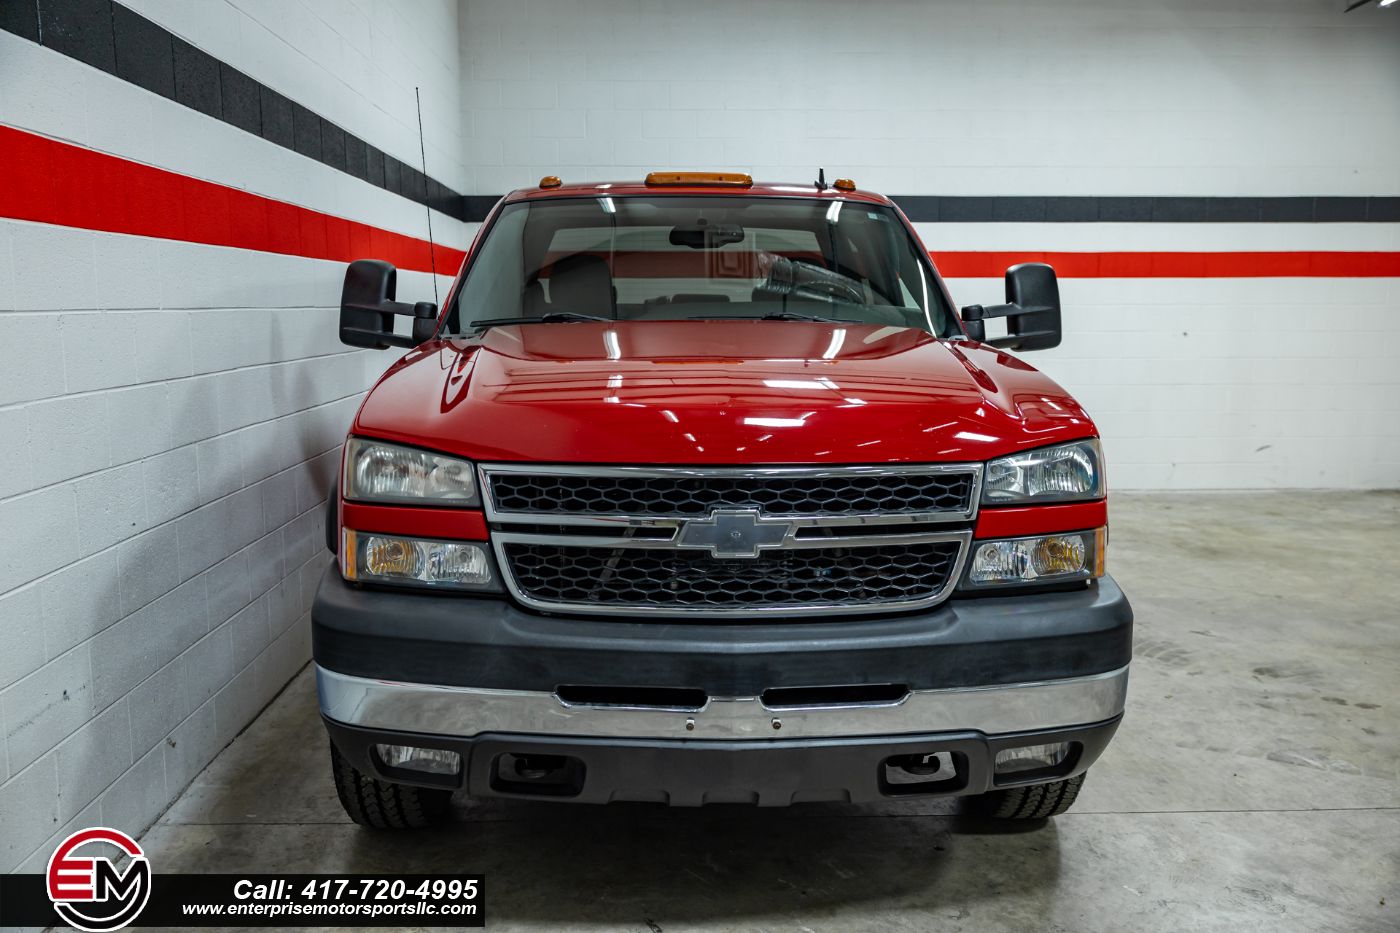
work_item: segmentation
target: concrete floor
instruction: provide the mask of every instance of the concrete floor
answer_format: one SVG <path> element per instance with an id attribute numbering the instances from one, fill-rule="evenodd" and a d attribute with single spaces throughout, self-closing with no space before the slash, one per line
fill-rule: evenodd
<path id="1" fill-rule="evenodd" d="M 731 807 L 679 810 L 643 805 L 590 808 L 541 803 L 461 802 L 451 828 L 418 835 L 376 834 L 351 825 L 334 799 L 311 675 L 305 671 L 253 726 L 217 758 L 142 841 L 159 872 L 459 871 L 485 873 L 489 928 L 501 930 L 616 929 L 651 933 L 692 930 L 1184 931 L 1191 930 L 1400 931 L 1400 493 L 1290 494 L 1121 495 L 1114 498 L 1110 568 L 1134 603 L 1138 628 L 1127 719 L 1071 812 L 1041 825 L 1011 830 L 959 818 L 950 802 L 805 806 L 779 811 Z"/>

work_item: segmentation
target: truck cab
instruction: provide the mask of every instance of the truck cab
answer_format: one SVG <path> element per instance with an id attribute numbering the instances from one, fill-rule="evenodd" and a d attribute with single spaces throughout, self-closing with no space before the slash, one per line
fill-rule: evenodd
<path id="1" fill-rule="evenodd" d="M 1132 609 L 1105 569 L 1108 534 L 1104 456 L 1093 421 L 1064 389 L 1014 354 L 1059 344 L 1061 306 L 1053 270 L 1033 263 L 1007 270 L 1005 305 L 957 308 L 914 229 L 892 201 L 847 182 L 756 185 L 744 174 L 667 172 L 639 181 L 564 185 L 555 177 L 506 196 L 488 216 L 442 306 L 397 302 L 395 269 L 372 259 L 350 264 L 342 297 L 341 340 L 354 347 L 407 349 L 368 393 L 352 424 L 327 514 L 327 545 L 334 554 L 313 603 L 313 655 L 338 796 L 356 822 L 380 828 L 424 827 L 445 815 L 452 793 L 571 802 L 751 803 L 763 806 L 953 795 L 991 817 L 1039 820 L 1066 810 L 1122 718 L 1131 650 Z M 986 337 L 989 319 L 1005 320 L 1005 336 Z"/>

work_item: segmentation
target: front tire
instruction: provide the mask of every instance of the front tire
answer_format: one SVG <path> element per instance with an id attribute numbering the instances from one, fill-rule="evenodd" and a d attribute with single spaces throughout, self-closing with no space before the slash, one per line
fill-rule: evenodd
<path id="1" fill-rule="evenodd" d="M 332 743 L 330 750 L 333 778 L 339 799 L 346 812 L 355 823 L 375 829 L 422 829 L 443 821 L 449 809 L 451 791 L 418 787 L 381 781 L 355 768 Z"/>
<path id="2" fill-rule="evenodd" d="M 966 809 L 976 815 L 996 819 L 1023 820 L 1039 820 L 1064 813 L 1075 802 L 1086 775 L 1081 774 L 1068 779 L 1041 784 L 997 790 L 964 799 Z"/>

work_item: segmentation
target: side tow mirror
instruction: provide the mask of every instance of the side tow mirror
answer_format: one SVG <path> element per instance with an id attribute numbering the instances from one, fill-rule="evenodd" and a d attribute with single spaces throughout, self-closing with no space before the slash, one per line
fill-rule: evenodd
<path id="1" fill-rule="evenodd" d="M 348 265 L 342 292 L 339 332 L 340 340 L 347 345 L 362 348 L 382 349 L 392 346 L 408 348 L 418 345 L 431 337 L 436 330 L 437 306 L 429 301 L 410 304 L 395 301 L 396 287 L 396 270 L 393 265 L 379 260 L 357 260 Z M 412 337 L 394 334 L 393 319 L 395 315 L 413 317 Z"/>
<path id="2" fill-rule="evenodd" d="M 1006 304 L 988 307 L 973 305 L 963 308 L 960 313 L 969 337 L 993 346 L 1023 351 L 1046 349 L 1059 345 L 1062 336 L 1061 313 L 1056 274 L 1051 266 L 1041 263 L 1021 263 L 1008 268 L 1005 276 Z M 985 318 L 1007 317 L 1008 336 L 986 341 Z"/>

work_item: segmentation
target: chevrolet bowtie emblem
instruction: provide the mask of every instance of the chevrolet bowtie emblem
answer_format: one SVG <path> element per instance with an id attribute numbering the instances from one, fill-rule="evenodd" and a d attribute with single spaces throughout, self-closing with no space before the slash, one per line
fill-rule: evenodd
<path id="1" fill-rule="evenodd" d="M 686 521 L 676 541 L 676 547 L 706 549 L 716 558 L 758 558 L 760 550 L 781 547 L 792 529 L 791 522 L 765 519 L 757 509 L 716 509 L 705 518 Z"/>

